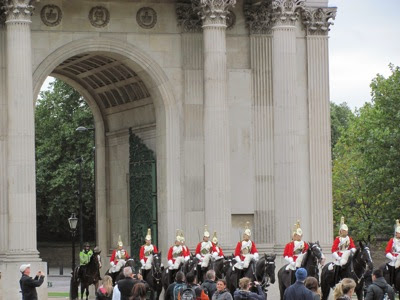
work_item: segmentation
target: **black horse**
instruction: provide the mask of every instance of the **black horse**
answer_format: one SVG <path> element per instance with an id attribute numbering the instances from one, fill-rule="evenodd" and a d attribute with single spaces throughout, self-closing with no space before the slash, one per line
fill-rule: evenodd
<path id="1" fill-rule="evenodd" d="M 260 282 L 266 293 L 267 291 L 267 287 L 271 284 L 275 284 L 275 269 L 276 267 L 275 262 L 276 254 L 264 254 L 256 263 L 255 260 L 251 261 L 248 268 L 243 270 L 233 269 L 233 265 L 236 263 L 232 259 L 231 265 L 228 270 L 226 274 L 226 279 L 228 286 L 229 291 L 233 294 L 238 287 L 238 283 L 240 278 L 247 277 L 252 281 L 256 281 Z"/>
<path id="2" fill-rule="evenodd" d="M 391 275 L 391 270 L 387 264 L 385 264 L 380 267 L 380 268 L 382 271 L 384 276 L 387 283 L 389 283 L 393 282 L 393 286 L 395 290 L 399 297 L 400 299 L 400 267 L 396 268 L 392 271 L 394 271 Z M 392 282 L 391 280 L 392 278 Z"/>
<path id="3" fill-rule="evenodd" d="M 329 264 L 325 265 L 322 271 L 321 280 L 322 300 L 328 299 L 330 289 L 336 285 L 338 281 L 344 278 L 350 278 L 354 279 L 357 285 L 355 290 L 358 300 L 363 299 L 363 293 L 365 278 L 366 274 L 372 270 L 373 270 L 373 264 L 370 251 L 369 245 L 365 245 L 360 241 L 359 246 L 354 254 L 349 257 L 347 264 L 341 267 L 335 266 L 333 270 L 329 270 Z M 335 268 L 340 268 L 337 276 L 335 276 Z"/>
<path id="4" fill-rule="evenodd" d="M 116 281 L 119 276 L 123 271 L 124 268 L 129 266 L 130 267 L 131 267 L 133 273 L 135 273 L 135 262 L 133 258 L 129 258 L 126 262 L 124 266 L 122 267 L 121 268 L 118 272 L 110 273 L 108 269 L 105 274 L 111 277 L 113 282 L 113 285 L 115 285 Z"/>
<path id="5" fill-rule="evenodd" d="M 301 267 L 306 269 L 308 276 L 314 276 L 319 282 L 319 271 L 318 264 L 321 263 L 323 256 L 322 250 L 320 246 L 318 241 L 315 243 L 308 243 L 308 250 L 304 254 L 301 264 Z M 292 270 L 287 271 L 286 268 L 289 264 L 285 264 L 278 272 L 278 278 L 280 294 L 280 299 L 282 300 L 285 291 L 292 283 Z"/>
<path id="6" fill-rule="evenodd" d="M 95 252 L 91 257 L 88 264 L 84 266 L 76 267 L 74 271 L 72 272 L 71 287 L 70 286 L 71 297 L 73 300 L 78 299 L 78 288 L 80 284 L 81 290 L 81 299 L 83 299 L 83 295 L 86 290 L 86 300 L 88 300 L 89 294 L 89 286 L 93 284 L 95 285 L 95 289 L 97 290 L 99 281 L 101 279 L 99 270 L 100 268 L 99 257 L 98 259 L 100 253 Z"/>
<path id="7" fill-rule="evenodd" d="M 162 281 L 161 283 L 162 277 L 163 267 L 161 267 L 161 252 L 153 255 L 153 259 L 150 270 L 142 270 L 143 279 L 147 282 L 151 290 L 151 292 L 150 299 L 154 300 L 155 299 L 159 299 L 162 289 Z"/>
<path id="8" fill-rule="evenodd" d="M 168 268 L 165 268 L 162 273 L 161 279 L 162 283 L 162 287 L 164 288 L 164 291 L 166 291 L 169 285 L 174 282 L 176 273 L 181 270 L 185 275 L 189 273 L 190 272 L 194 272 L 197 277 L 197 272 L 196 267 L 198 263 L 198 259 L 194 256 L 191 254 L 188 260 L 183 263 L 182 262 L 178 268 L 179 269 L 174 269 L 172 270 Z"/>

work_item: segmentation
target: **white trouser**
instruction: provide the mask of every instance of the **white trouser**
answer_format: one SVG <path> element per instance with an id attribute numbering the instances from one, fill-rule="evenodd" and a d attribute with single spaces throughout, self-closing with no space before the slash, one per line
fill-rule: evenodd
<path id="1" fill-rule="evenodd" d="M 142 269 L 149 270 L 151 269 L 153 259 L 153 255 L 148 256 L 150 257 L 147 257 L 146 263 L 144 260 L 141 261 L 142 265 Z"/>
<path id="2" fill-rule="evenodd" d="M 347 250 L 343 252 L 342 251 L 342 256 L 338 258 L 337 257 L 335 261 L 334 262 L 335 264 L 341 266 L 345 265 L 347 263 L 349 258 L 351 254 L 351 250 Z"/>
<path id="3" fill-rule="evenodd" d="M 208 267 L 211 257 L 211 254 L 207 254 L 203 256 L 202 259 L 201 263 L 201 267 L 204 268 Z"/>
<path id="4" fill-rule="evenodd" d="M 178 256 L 180 257 L 177 257 L 174 264 L 170 265 L 169 269 L 171 270 L 178 269 L 182 262 L 183 264 L 184 262 L 184 257 L 182 256 Z"/>
<path id="5" fill-rule="evenodd" d="M 126 264 L 126 261 L 124 259 L 120 259 L 117 264 L 112 266 L 109 271 L 111 273 L 119 272 L 122 267 Z"/>
<path id="6" fill-rule="evenodd" d="M 254 254 L 248 254 L 244 255 L 245 259 L 242 261 L 239 256 L 236 257 L 237 263 L 233 266 L 236 268 L 241 270 L 245 268 L 248 268 L 250 263 L 254 256 L 252 255 Z"/>

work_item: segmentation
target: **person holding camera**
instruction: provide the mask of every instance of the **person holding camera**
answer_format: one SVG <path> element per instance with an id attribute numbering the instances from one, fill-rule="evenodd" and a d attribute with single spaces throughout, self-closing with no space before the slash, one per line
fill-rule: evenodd
<path id="1" fill-rule="evenodd" d="M 20 284 L 22 295 L 22 299 L 27 300 L 37 300 L 38 298 L 36 290 L 36 287 L 38 287 L 42 285 L 44 281 L 45 275 L 40 271 L 37 273 L 34 279 L 30 277 L 30 264 L 24 264 L 20 266 L 20 271 L 22 274 L 22 276 L 20 280 Z"/>
<path id="2" fill-rule="evenodd" d="M 249 278 L 245 277 L 244 277 L 239 280 L 239 284 L 240 290 L 239 289 L 234 292 L 234 300 L 240 300 L 244 299 L 253 300 L 264 300 L 267 298 L 266 297 L 262 290 L 260 283 L 256 281 L 252 282 L 251 282 Z M 257 289 L 257 293 L 249 291 L 251 287 L 255 287 Z"/>

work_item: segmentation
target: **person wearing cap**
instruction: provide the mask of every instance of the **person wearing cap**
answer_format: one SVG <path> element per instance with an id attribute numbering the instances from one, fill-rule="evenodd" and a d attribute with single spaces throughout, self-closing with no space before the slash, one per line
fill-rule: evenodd
<path id="1" fill-rule="evenodd" d="M 203 236 L 203 240 L 200 242 L 198 244 L 195 251 L 196 258 L 200 259 L 199 260 L 199 266 L 200 264 L 202 269 L 203 269 L 207 268 L 213 252 L 217 252 L 216 251 L 214 244 L 209 240 L 210 238 L 210 234 L 207 228 L 207 225 L 205 225 L 204 233 Z"/>
<path id="2" fill-rule="evenodd" d="M 395 234 L 393 238 L 390 239 L 385 250 L 386 256 L 390 261 L 387 265 L 388 265 L 390 277 L 389 282 L 392 286 L 394 284 L 395 276 L 395 269 L 400 267 L 400 261 L 399 257 L 400 251 L 400 224 L 399 220 L 396 220 L 395 230 Z"/>
<path id="3" fill-rule="evenodd" d="M 37 273 L 34 279 L 30 277 L 30 264 L 22 264 L 19 269 L 22 274 L 20 281 L 20 286 L 22 294 L 22 299 L 25 300 L 37 300 L 38 298 L 36 290 L 36 287 L 38 287 L 42 285 L 45 277 L 43 273 L 40 271 Z"/>
<path id="4" fill-rule="evenodd" d="M 348 234 L 348 226 L 344 222 L 344 217 L 341 217 L 341 220 L 339 234 L 335 239 L 331 250 L 332 252 L 332 257 L 335 259 L 334 264 L 341 266 L 345 265 L 349 259 L 350 255 L 356 251 L 356 247 L 352 238 Z M 333 264 L 330 264 L 328 268 L 329 270 L 333 270 Z"/>
<path id="5" fill-rule="evenodd" d="M 254 242 L 250 240 L 251 235 L 251 231 L 249 228 L 249 222 L 246 222 L 246 228 L 243 235 L 243 240 L 238 242 L 234 253 L 235 259 L 237 263 L 233 267 L 241 270 L 244 269 L 248 268 L 249 264 L 253 258 L 256 262 L 258 260 L 259 256 L 258 251 Z"/>
<path id="6" fill-rule="evenodd" d="M 308 243 L 303 242 L 302 239 L 303 233 L 300 227 L 300 223 L 298 220 L 294 227 L 292 235 L 292 241 L 287 244 L 284 249 L 283 257 L 288 263 L 286 270 L 296 270 L 296 267 L 300 267 L 304 253 L 309 249 Z"/>
<path id="7" fill-rule="evenodd" d="M 296 278 L 296 282 L 286 289 L 284 293 L 283 299 L 286 300 L 313 300 L 314 297 L 312 292 L 308 289 L 305 287 L 304 282 L 307 277 L 307 270 L 303 268 L 300 268 L 296 270 L 295 276 Z"/>
<path id="8" fill-rule="evenodd" d="M 122 267 L 125 266 L 126 260 L 130 258 L 130 257 L 127 251 L 123 248 L 123 244 L 120 236 L 119 235 L 119 239 L 117 245 L 117 249 L 114 249 L 111 256 L 110 261 L 111 268 L 110 268 L 109 272 L 112 273 L 119 272 Z"/>
<path id="9" fill-rule="evenodd" d="M 79 272 L 79 277 L 81 277 L 85 271 L 86 266 L 90 261 L 91 256 L 93 255 L 93 251 L 90 248 L 90 244 L 87 242 L 85 242 L 83 246 L 83 248 L 81 252 L 80 250 L 79 256 L 80 260 L 80 264 L 78 274 Z"/>
<path id="10" fill-rule="evenodd" d="M 222 248 L 219 246 L 218 241 L 217 234 L 215 230 L 213 235 L 212 242 L 214 246 L 214 251 L 213 249 L 212 256 L 213 256 L 215 260 L 219 260 L 223 258 L 224 258 L 224 254 Z"/>
<path id="11" fill-rule="evenodd" d="M 153 254 L 158 254 L 158 250 L 156 246 L 151 243 L 151 230 L 152 229 L 148 228 L 146 237 L 145 238 L 145 244 L 141 246 L 139 254 L 141 265 L 142 263 L 142 267 L 143 272 L 142 274 L 145 279 L 146 277 L 146 271 L 151 269 L 151 267 L 153 259 Z"/>

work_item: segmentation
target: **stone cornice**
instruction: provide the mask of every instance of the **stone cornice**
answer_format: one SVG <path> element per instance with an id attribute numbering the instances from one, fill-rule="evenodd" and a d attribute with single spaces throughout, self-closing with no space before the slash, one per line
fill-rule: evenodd
<path id="1" fill-rule="evenodd" d="M 334 20 L 336 16 L 337 7 L 320 8 L 322 7 L 306 7 L 302 13 L 302 22 L 306 29 L 307 35 L 327 35 L 330 29 L 329 27 L 334 23 L 329 21 L 330 19 Z"/>
<path id="2" fill-rule="evenodd" d="M 182 27 L 184 32 L 200 32 L 202 29 L 202 21 L 200 15 L 199 17 L 198 9 L 196 9 L 196 6 L 189 2 L 178 2 L 176 5 L 176 10 L 178 26 Z"/>
<path id="3" fill-rule="evenodd" d="M 221 25 L 226 26 L 226 19 L 229 12 L 228 8 L 232 7 L 236 4 L 236 0 L 201 0 L 198 2 L 199 8 L 199 13 L 203 22 L 203 27 L 213 25 Z"/>
<path id="4" fill-rule="evenodd" d="M 273 0 L 271 4 L 272 8 L 272 12 L 271 16 L 274 26 L 285 25 L 289 25 L 293 26 L 298 19 L 301 12 L 305 7 L 305 0 Z"/>
<path id="5" fill-rule="evenodd" d="M 2 0 L 1 5 L 5 15 L 6 15 L 6 22 L 30 22 L 31 20 L 31 15 L 33 14 L 34 8 L 34 2 L 36 2 L 36 0 Z"/>
<path id="6" fill-rule="evenodd" d="M 271 34 L 272 25 L 271 8 L 272 10 L 271 1 L 262 1 L 264 2 L 259 2 L 255 4 L 245 3 L 244 6 L 244 12 L 245 20 L 246 24 L 249 29 L 251 34 Z"/>

